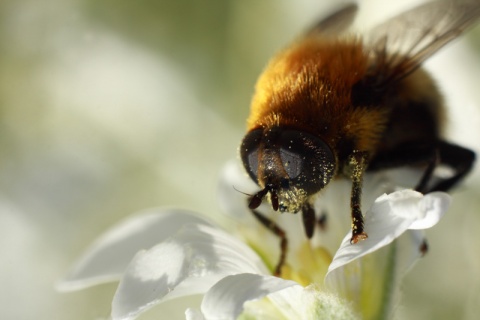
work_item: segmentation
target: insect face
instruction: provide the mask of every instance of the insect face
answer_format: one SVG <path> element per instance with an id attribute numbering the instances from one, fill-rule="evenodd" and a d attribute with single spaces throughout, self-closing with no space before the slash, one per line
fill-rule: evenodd
<path id="1" fill-rule="evenodd" d="M 259 206 L 263 197 L 269 193 L 269 199 L 274 210 L 285 211 L 295 213 L 300 210 L 310 196 L 321 190 L 331 179 L 334 175 L 336 167 L 335 157 L 329 146 L 318 137 L 302 131 L 281 127 L 258 128 L 249 132 L 243 140 L 240 153 L 244 165 L 251 178 L 262 188 L 250 201 L 249 208 L 254 209 Z"/>

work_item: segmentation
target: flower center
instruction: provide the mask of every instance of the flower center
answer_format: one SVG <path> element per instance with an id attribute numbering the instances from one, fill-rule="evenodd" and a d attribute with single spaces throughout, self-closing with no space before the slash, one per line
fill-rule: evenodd
<path id="1" fill-rule="evenodd" d="M 282 273 L 281 274 L 282 278 L 289 280 L 293 280 L 304 286 L 307 286 L 314 283 L 323 287 L 324 278 L 327 272 L 329 266 L 333 258 L 330 252 L 325 247 L 312 247 L 309 241 L 305 241 L 292 253 L 292 257 L 282 269 Z"/>

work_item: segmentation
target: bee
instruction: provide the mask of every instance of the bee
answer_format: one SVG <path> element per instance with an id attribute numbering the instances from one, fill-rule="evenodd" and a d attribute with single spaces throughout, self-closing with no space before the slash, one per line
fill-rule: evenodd
<path id="1" fill-rule="evenodd" d="M 419 67 L 424 61 L 475 23 L 480 16 L 480 0 L 441 0 L 427 3 L 406 11 L 375 27 L 363 36 L 353 35 L 348 30 L 354 19 L 358 9 L 355 4 L 349 4 L 320 21 L 298 40 L 275 56 L 258 79 L 247 124 L 247 132 L 240 145 L 240 156 L 249 177 L 260 186 L 260 191 L 250 197 L 248 205 L 255 217 L 280 238 L 281 255 L 275 271 L 278 276 L 285 261 L 288 244 L 285 232 L 275 223 L 256 210 L 265 198 L 275 211 L 296 213 L 301 211 L 307 238 L 313 237 L 316 216 L 312 199 L 335 178 L 348 178 L 352 183 L 350 202 L 352 231 L 351 243 L 354 244 L 368 237 L 364 227 L 361 203 L 362 180 L 365 172 L 404 166 L 423 166 L 425 170 L 415 188 L 418 192 L 447 191 L 464 178 L 471 169 L 475 160 L 475 152 L 447 141 L 441 136 L 445 115 L 442 97 L 432 77 Z M 447 166 L 454 172 L 450 177 L 434 180 L 433 172 L 438 165 Z"/>

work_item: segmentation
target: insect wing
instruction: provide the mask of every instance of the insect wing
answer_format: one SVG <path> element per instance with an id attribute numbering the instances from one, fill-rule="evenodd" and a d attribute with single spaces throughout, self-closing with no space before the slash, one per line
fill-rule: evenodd
<path id="1" fill-rule="evenodd" d="M 377 77 L 377 85 L 386 85 L 400 80 L 418 68 L 421 63 L 449 42 L 456 38 L 477 21 L 480 16 L 480 0 L 444 0 L 430 2 L 407 11 L 377 26 L 368 33 L 364 39 L 367 46 L 371 48 L 372 61 L 375 61 L 371 72 Z"/>
<path id="2" fill-rule="evenodd" d="M 354 3 L 350 3 L 326 17 L 321 20 L 309 29 L 306 35 L 308 36 L 321 35 L 336 35 L 340 34 L 349 29 L 356 16 L 358 10 L 358 6 Z"/>

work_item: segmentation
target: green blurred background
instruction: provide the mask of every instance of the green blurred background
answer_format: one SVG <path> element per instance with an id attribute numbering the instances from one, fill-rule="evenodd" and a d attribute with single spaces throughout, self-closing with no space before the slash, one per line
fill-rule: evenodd
<path id="1" fill-rule="evenodd" d="M 115 285 L 104 285 L 80 292 L 62 294 L 54 292 L 54 284 L 88 245 L 107 228 L 123 217 L 145 208 L 157 206 L 179 206 L 212 215 L 220 213 L 215 199 L 218 175 L 224 163 L 237 156 L 237 147 L 244 132 L 244 123 L 256 78 L 271 55 L 290 41 L 337 2 L 314 0 L 289 1 L 269 0 L 144 1 L 44 0 L 0 0 L 0 319 L 107 319 Z M 476 319 L 480 311 L 480 209 L 479 174 L 478 169 L 455 194 L 453 207 L 440 225 L 427 232 L 432 251 L 406 277 L 400 316 L 406 319 Z M 439 80 L 451 109 L 448 133 L 452 140 L 480 152 L 480 43 L 479 28 L 433 58 L 426 65 Z M 359 25 L 372 23 L 419 1 L 413 0 L 403 2 L 362 0 Z M 156 315 L 172 311 L 167 305 Z M 183 318 L 182 310 L 175 315 Z"/>

